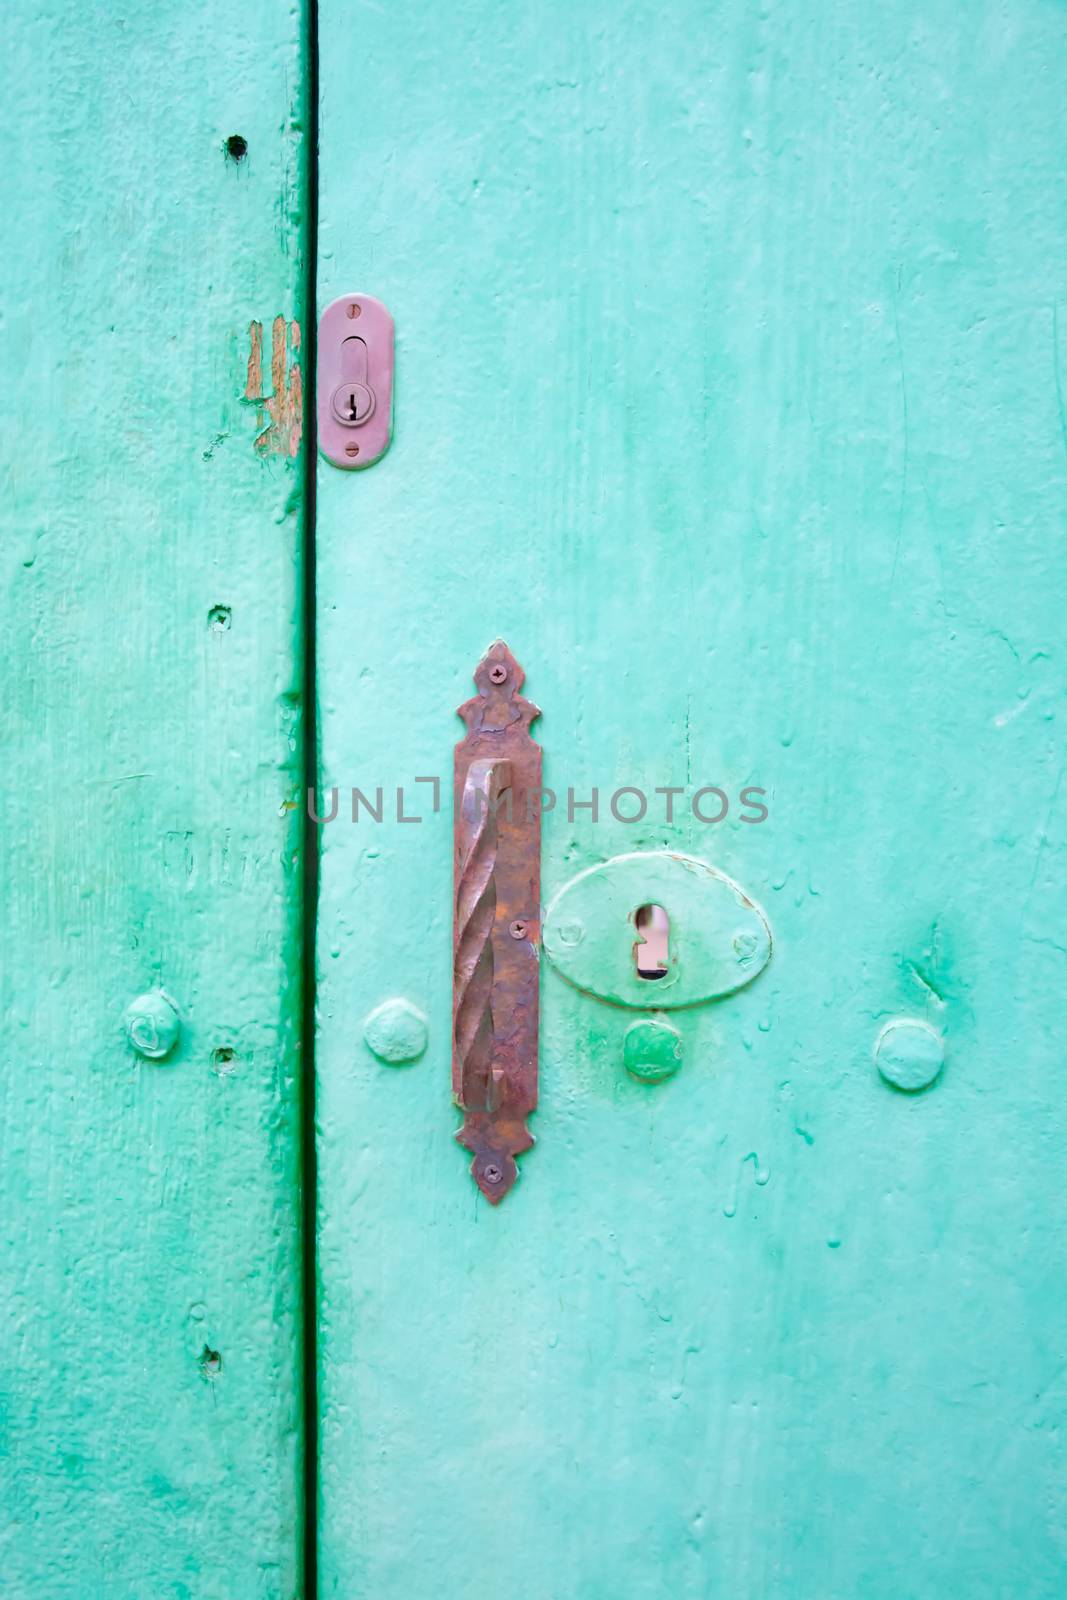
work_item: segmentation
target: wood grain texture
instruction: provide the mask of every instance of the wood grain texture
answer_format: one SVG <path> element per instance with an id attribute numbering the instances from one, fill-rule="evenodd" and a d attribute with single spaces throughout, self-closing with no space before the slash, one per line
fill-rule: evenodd
<path id="1" fill-rule="evenodd" d="M 5 65 L 3 551 L 3 1051 L 0 1084 L 0 1344 L 0 1588 L 14 1600 L 291 1600 L 299 1588 L 301 1426 L 298 1121 L 301 466 L 291 446 L 303 277 L 305 67 L 300 10 L 272 0 L 248 14 L 195 0 L 177 7 L 15 0 L 2 21 Z M 160 1063 L 139 1058 L 121 1033 L 127 1003 L 160 987 L 174 997 L 182 1022 L 177 1050 Z M 250 326 L 265 329 L 264 388 L 249 400 Z M 277 319 L 281 322 L 285 400 L 274 404 L 277 376 Z M 247 141 L 239 161 L 225 147 L 233 134 Z"/>
<path id="2" fill-rule="evenodd" d="M 380 295 L 397 319 L 395 438 L 388 457 L 359 478 L 319 467 L 322 781 L 368 790 L 447 770 L 470 664 L 496 635 L 509 640 L 541 711 L 546 782 L 561 793 L 630 784 L 767 788 L 768 821 L 701 826 L 688 808 L 631 826 L 558 806 L 544 818 L 543 900 L 584 867 L 629 849 L 678 848 L 716 863 L 767 909 L 776 949 L 765 973 L 724 1002 L 676 1014 L 685 1063 L 667 1083 L 635 1083 L 621 1065 L 626 1013 L 580 994 L 544 967 L 537 1142 L 507 1203 L 494 1213 L 469 1181 L 449 1095 L 451 817 L 410 792 L 422 825 L 326 825 L 320 965 L 322 1595 L 453 1600 L 500 1591 L 515 1600 L 705 1600 L 712 1595 L 804 1600 L 1051 1600 L 1064 1592 L 1064 1111 L 1062 1049 L 1065 827 L 1063 657 L 1067 229 L 1060 134 L 1067 12 L 1049 3 L 903 5 L 487 2 L 364 9 L 323 0 L 321 303 L 349 289 Z M 947 1044 L 941 1079 L 913 1097 L 881 1081 L 871 1054 L 884 1022 L 926 1019 Z M 383 1069 L 361 1042 L 363 1016 L 394 994 L 428 1012 L 430 1048 L 405 1071 Z"/>

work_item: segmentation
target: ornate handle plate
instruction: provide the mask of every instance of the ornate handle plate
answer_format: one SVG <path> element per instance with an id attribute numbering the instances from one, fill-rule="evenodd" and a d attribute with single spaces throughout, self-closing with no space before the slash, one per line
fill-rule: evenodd
<path id="1" fill-rule="evenodd" d="M 458 709 L 469 730 L 454 752 L 454 879 L 453 1096 L 465 1115 L 456 1139 L 473 1154 L 472 1173 L 483 1194 L 496 1205 L 518 1176 L 515 1158 L 534 1143 L 525 1121 L 537 1104 L 538 1003 L 539 998 L 541 751 L 528 732 L 539 708 L 518 695 L 525 676 L 504 642 L 496 641 L 474 672 L 479 693 Z"/>

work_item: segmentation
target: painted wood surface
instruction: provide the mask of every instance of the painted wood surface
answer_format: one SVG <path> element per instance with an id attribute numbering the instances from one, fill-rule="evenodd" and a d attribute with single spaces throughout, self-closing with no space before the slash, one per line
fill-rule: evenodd
<path id="1" fill-rule="evenodd" d="M 14 1600 L 289 1600 L 298 1592 L 301 1500 L 298 1142 L 301 421 L 305 62 L 299 13 L 272 0 L 251 15 L 194 0 L 178 7 L 15 1 L 0 24 L 5 54 L 3 554 L 3 1071 L 0 1077 L 0 1304 L 0 1589 Z M 181 1033 L 165 1060 L 139 1055 L 124 1036 L 123 1013 L 139 995 L 142 1046 L 161 989 L 174 999 Z"/>
<path id="2" fill-rule="evenodd" d="M 343 794 L 325 845 L 320 931 L 321 1594 L 630 1600 L 721 1595 L 831 1600 L 1062 1595 L 1064 1588 L 1064 909 L 1063 654 L 1067 218 L 1060 184 L 1067 13 L 1047 3 L 922 4 L 487 4 L 350 9 L 322 3 L 320 304 L 349 289 L 381 296 L 397 320 L 396 434 L 389 455 L 364 475 L 319 466 L 319 643 L 323 781 Z M 767 910 L 775 945 L 768 969 L 734 997 L 671 1015 L 684 1057 L 668 1082 L 641 1083 L 623 1069 L 623 1035 L 635 1020 L 543 969 L 540 1101 L 517 1187 L 494 1212 L 472 1186 L 450 1103 L 450 756 L 475 662 L 498 635 L 524 664 L 556 808 L 544 817 L 544 901 L 581 870 L 624 851 L 675 848 L 714 862 Z M 394 996 L 426 1014 L 430 1044 L 417 1062 L 386 1065 L 363 1042 L 365 1016 Z M 706 786 L 766 788 L 767 821 L 697 822 L 690 797 Z M 640 824 L 615 821 L 607 802 L 619 785 L 684 787 L 671 825 L 660 796 Z M 932 1047 L 946 1064 L 924 1092 L 895 1089 L 873 1057 L 890 1021 L 926 1027 L 882 1044 L 887 1077 L 923 1076 Z M 384 823 L 348 820 L 350 786 L 385 789 Z M 601 816 L 566 809 L 599 786 Z M 442 775 L 441 812 L 415 776 Z M 397 784 L 419 825 L 395 820 Z"/>

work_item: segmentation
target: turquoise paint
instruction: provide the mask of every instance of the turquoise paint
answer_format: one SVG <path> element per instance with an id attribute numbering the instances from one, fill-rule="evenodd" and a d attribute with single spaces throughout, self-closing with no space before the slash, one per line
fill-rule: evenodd
<path id="1" fill-rule="evenodd" d="M 0 976 L 0 1589 L 13 1600 L 287 1600 L 299 1593 L 302 1519 L 298 1115 L 301 709 L 300 575 L 302 480 L 296 442 L 294 325 L 303 321 L 305 49 L 299 12 L 271 0 L 250 12 L 189 0 L 179 6 L 14 0 L 0 24 L 8 85 L 5 93 L 2 510 L 3 958 Z M 250 324 L 267 330 L 259 383 L 250 384 Z M 270 369 L 275 318 L 288 344 L 279 386 Z M 233 134 L 247 141 L 239 162 L 226 152 Z"/>
<path id="2" fill-rule="evenodd" d="M 657 1087 L 620 1070 L 629 1013 L 579 993 L 544 964 L 540 1103 L 519 1184 L 495 1213 L 471 1186 L 449 1097 L 451 816 L 421 807 L 421 826 L 339 820 L 325 827 L 320 932 L 321 1593 L 452 1600 L 502 1587 L 515 1600 L 706 1600 L 710 1594 L 825 1600 L 1056 1598 L 1064 1592 L 1064 1109 L 1060 1014 L 1064 948 L 1063 630 L 1067 225 L 1059 185 L 1067 12 L 1047 3 L 849 5 L 460 3 L 351 10 L 322 4 L 320 304 L 352 288 L 382 297 L 397 320 L 395 435 L 389 454 L 363 475 L 319 466 L 319 658 L 323 784 L 389 786 L 448 769 L 470 665 L 500 635 L 524 664 L 551 788 L 765 787 L 767 822 L 701 826 L 688 807 L 629 826 L 558 805 L 544 817 L 544 901 L 586 867 L 631 850 L 676 849 L 713 862 L 766 908 L 776 948 L 763 975 L 728 1000 L 676 1013 L 685 1066 Z M 930 1022 L 951 1063 L 923 1094 L 892 1093 L 871 1064 L 877 1035 L 895 1017 Z M 359 1043 L 366 1013 L 400 995 L 428 1013 L 430 1045 L 411 1069 L 387 1073 Z"/>

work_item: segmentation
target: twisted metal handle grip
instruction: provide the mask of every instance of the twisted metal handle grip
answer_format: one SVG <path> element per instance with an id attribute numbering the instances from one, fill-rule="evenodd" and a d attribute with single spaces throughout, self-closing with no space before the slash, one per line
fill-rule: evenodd
<path id="1" fill-rule="evenodd" d="M 456 891 L 454 974 L 455 1093 L 467 1111 L 493 1111 L 499 1101 L 493 1069 L 494 1027 L 492 1005 L 494 962 L 492 937 L 497 908 L 496 871 L 498 852 L 497 813 L 502 795 L 511 785 L 511 763 L 506 760 L 483 759 L 472 762 L 466 775 L 457 824 L 459 851 Z"/>

